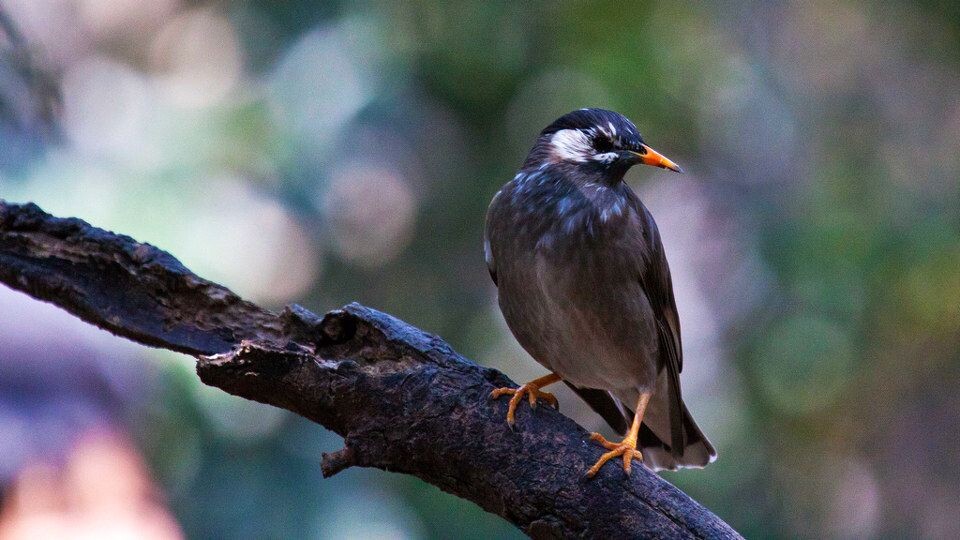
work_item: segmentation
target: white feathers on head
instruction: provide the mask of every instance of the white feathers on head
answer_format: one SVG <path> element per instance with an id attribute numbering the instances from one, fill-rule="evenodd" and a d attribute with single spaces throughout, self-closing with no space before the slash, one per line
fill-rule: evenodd
<path id="1" fill-rule="evenodd" d="M 616 152 L 608 152 L 606 153 L 596 154 L 592 156 L 593 160 L 608 164 L 616 160 L 620 155 Z"/>
<path id="2" fill-rule="evenodd" d="M 592 144 L 588 134 L 578 129 L 564 129 L 558 131 L 553 134 L 550 141 L 553 150 L 553 154 L 560 160 L 583 162 L 594 154 Z"/>
<path id="3" fill-rule="evenodd" d="M 563 129 L 556 132 L 551 136 L 550 142 L 553 156 L 560 161 L 570 161 L 582 163 L 591 160 L 607 163 L 613 162 L 618 156 L 617 152 L 607 152 L 598 154 L 593 145 L 593 138 L 597 136 L 606 137 L 614 147 L 620 147 L 620 141 L 616 134 L 616 128 L 609 122 L 607 126 L 601 126 L 585 130 L 575 129 Z"/>

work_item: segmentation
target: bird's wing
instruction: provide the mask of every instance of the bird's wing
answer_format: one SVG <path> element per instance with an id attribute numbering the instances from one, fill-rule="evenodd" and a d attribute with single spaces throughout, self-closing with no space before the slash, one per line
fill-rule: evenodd
<path id="1" fill-rule="evenodd" d="M 495 286 L 498 285 L 497 280 L 497 274 L 495 264 L 489 242 L 489 240 L 485 234 L 484 243 L 484 253 L 485 259 L 490 276 Z"/>
<path id="2" fill-rule="evenodd" d="M 640 264 L 640 280 L 656 319 L 660 355 L 658 359 L 658 372 L 661 368 L 666 370 L 670 393 L 669 404 L 672 448 L 682 450 L 686 445 L 683 421 L 684 416 L 681 396 L 679 374 L 682 370 L 683 361 L 679 319 L 670 272 L 664 249 L 657 226 L 650 212 L 635 198 L 636 207 L 643 231 L 642 260 Z"/>
<path id="3" fill-rule="evenodd" d="M 496 192 L 490 204 L 486 216 L 483 238 L 484 256 L 487 267 L 494 284 L 497 285 L 497 275 L 495 262 L 490 242 L 491 215 L 496 211 L 496 204 L 503 190 Z"/>
<path id="4" fill-rule="evenodd" d="M 665 343 L 666 357 L 661 360 L 669 362 L 678 374 L 682 371 L 683 364 L 680 325 L 669 267 L 656 225 L 647 211 L 648 224 L 650 237 L 650 259 L 641 273 L 641 282 L 656 316 L 658 328 Z"/>
<path id="5" fill-rule="evenodd" d="M 622 435 L 626 433 L 630 421 L 632 417 L 632 411 L 628 417 L 618 404 L 617 400 L 608 392 L 604 390 L 589 388 L 580 388 L 566 381 L 563 382 L 569 387 L 598 414 L 618 433 Z"/>

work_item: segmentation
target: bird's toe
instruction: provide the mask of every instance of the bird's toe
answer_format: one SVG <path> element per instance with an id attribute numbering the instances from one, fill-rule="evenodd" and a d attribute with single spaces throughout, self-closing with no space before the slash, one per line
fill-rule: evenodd
<path id="1" fill-rule="evenodd" d="M 621 457 L 623 462 L 623 468 L 626 474 L 630 474 L 633 460 L 636 459 L 642 462 L 643 458 L 642 453 L 636 449 L 636 441 L 628 437 L 619 443 L 613 443 L 598 433 L 592 433 L 590 439 L 599 443 L 609 451 L 604 453 L 592 467 L 587 472 L 587 477 L 591 478 L 595 476 L 606 462 L 617 457 Z"/>
<path id="2" fill-rule="evenodd" d="M 536 408 L 538 400 L 542 399 L 555 408 L 559 408 L 558 399 L 551 393 L 539 390 L 538 385 L 528 383 L 516 388 L 511 388 L 507 387 L 494 389 L 490 395 L 490 399 L 496 399 L 505 395 L 512 395 L 508 405 L 507 418 L 507 422 L 510 426 L 514 426 L 516 415 L 516 410 L 523 397 L 527 396 L 531 408 Z"/>

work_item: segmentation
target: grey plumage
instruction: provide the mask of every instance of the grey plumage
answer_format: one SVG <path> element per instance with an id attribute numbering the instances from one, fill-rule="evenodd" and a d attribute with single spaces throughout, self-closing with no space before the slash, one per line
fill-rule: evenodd
<path id="1" fill-rule="evenodd" d="M 631 407 L 643 391 L 654 391 L 640 431 L 639 444 L 646 464 L 655 469 L 704 466 L 717 455 L 690 415 L 681 399 L 679 374 L 683 367 L 680 328 L 668 265 L 654 218 L 623 180 L 623 175 L 634 162 L 624 156 L 646 149 L 634 125 L 617 113 L 591 109 L 571 112 L 544 130 L 517 176 L 495 195 L 487 213 L 484 248 L 489 271 L 498 287 L 499 304 L 512 333 L 531 356 L 570 385 L 621 434 L 632 419 Z"/>

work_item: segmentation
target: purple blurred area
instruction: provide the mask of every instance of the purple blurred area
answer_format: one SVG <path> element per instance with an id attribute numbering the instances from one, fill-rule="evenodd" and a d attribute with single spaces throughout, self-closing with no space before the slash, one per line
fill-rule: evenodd
<path id="1" fill-rule="evenodd" d="M 0 311 L 6 315 L 0 329 L 0 461 L 0 482 L 9 483 L 23 467 L 33 460 L 47 460 L 53 463 L 63 462 L 77 440 L 89 432 L 114 429 L 123 425 L 125 412 L 149 386 L 156 377 L 155 369 L 146 362 L 137 358 L 143 355 L 143 347 L 120 341 L 106 332 L 95 328 L 50 305 L 38 302 L 20 293 L 4 288 L 0 290 Z"/>

